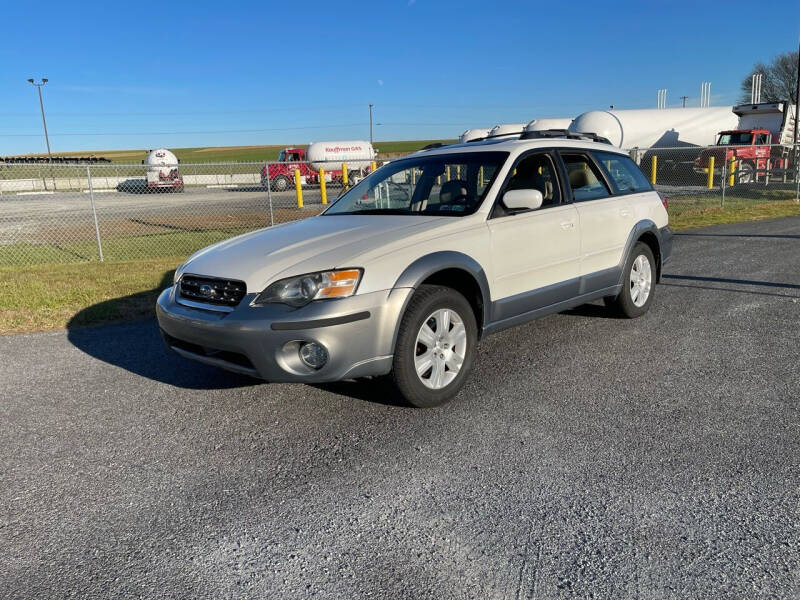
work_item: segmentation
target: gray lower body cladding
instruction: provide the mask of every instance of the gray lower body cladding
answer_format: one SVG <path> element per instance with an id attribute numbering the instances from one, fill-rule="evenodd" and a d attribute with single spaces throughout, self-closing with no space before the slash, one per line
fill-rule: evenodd
<path id="1" fill-rule="evenodd" d="M 175 285 L 162 292 L 157 302 L 157 317 L 166 345 L 182 356 L 211 365 L 275 382 L 320 383 L 350 378 L 385 374 L 390 372 L 397 324 L 413 288 L 398 288 L 336 300 L 313 302 L 298 310 L 284 305 L 249 306 L 255 295 L 248 294 L 233 311 L 225 313 L 186 306 L 177 302 Z M 299 343 L 315 342 L 324 346 L 328 352 L 329 361 L 319 370 L 310 369 L 295 360 Z"/>

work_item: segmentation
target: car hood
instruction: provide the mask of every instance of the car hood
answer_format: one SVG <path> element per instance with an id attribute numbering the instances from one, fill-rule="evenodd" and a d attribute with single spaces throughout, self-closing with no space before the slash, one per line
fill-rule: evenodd
<path id="1" fill-rule="evenodd" d="M 260 292 L 267 284 L 279 278 L 340 267 L 359 267 L 358 260 L 359 255 L 436 227 L 445 217 L 361 215 L 331 215 L 314 217 L 249 233 L 209 246 L 190 257 L 181 269 L 182 273 L 241 280 L 245 282 L 249 292 Z"/>

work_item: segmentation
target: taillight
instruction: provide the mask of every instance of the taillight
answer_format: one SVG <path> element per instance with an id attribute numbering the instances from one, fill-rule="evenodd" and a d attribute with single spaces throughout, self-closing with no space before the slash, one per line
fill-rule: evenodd
<path id="1" fill-rule="evenodd" d="M 267 174 L 267 169 L 266 164 L 264 167 L 263 165 L 261 172 L 263 176 L 266 176 Z"/>
<path id="2" fill-rule="evenodd" d="M 666 211 L 668 208 L 668 200 L 666 196 L 660 192 L 657 192 L 658 195 Z"/>

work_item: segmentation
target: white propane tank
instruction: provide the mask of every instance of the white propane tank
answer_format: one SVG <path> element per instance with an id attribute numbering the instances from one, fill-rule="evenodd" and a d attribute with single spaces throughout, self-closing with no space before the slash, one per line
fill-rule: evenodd
<path id="1" fill-rule="evenodd" d="M 738 118 L 732 111 L 732 106 L 719 107 L 653 109 L 590 111 L 582 114 L 575 118 L 568 129 L 575 133 L 593 133 L 606 138 L 614 145 L 625 149 L 659 147 L 706 146 L 715 144 L 718 131 L 733 129 L 737 126 Z"/>
<path id="2" fill-rule="evenodd" d="M 554 129 L 559 130 L 567 130 L 573 120 L 572 118 L 543 118 L 541 119 L 534 119 L 527 124 L 524 129 L 526 132 L 548 130 Z"/>
<path id="3" fill-rule="evenodd" d="M 490 129 L 486 128 L 477 128 L 473 129 L 469 129 L 463 132 L 459 138 L 459 143 L 464 143 L 468 142 L 472 140 L 483 138 L 489 135 Z"/>
<path id="4" fill-rule="evenodd" d="M 159 149 L 150 150 L 143 162 L 146 167 L 146 180 L 148 188 L 159 187 L 182 188 L 183 182 L 178 171 L 178 159 L 175 154 L 164 148 L 157 148 Z"/>
<path id="5" fill-rule="evenodd" d="M 376 155 L 374 148 L 369 142 L 365 141 L 332 141 L 311 143 L 307 149 L 306 157 L 313 169 L 318 171 L 321 167 L 327 170 L 336 170 L 341 169 L 341 163 L 346 162 L 349 170 L 360 170 L 368 168 Z"/>
<path id="6" fill-rule="evenodd" d="M 522 123 L 512 123 L 508 124 L 499 124 L 495 126 L 490 130 L 489 135 L 494 137 L 498 136 L 507 135 L 520 134 L 523 130 L 526 124 Z"/>

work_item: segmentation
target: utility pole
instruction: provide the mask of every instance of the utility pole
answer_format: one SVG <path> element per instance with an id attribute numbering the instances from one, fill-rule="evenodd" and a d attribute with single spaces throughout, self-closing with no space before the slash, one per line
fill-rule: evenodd
<path id="1" fill-rule="evenodd" d="M 48 78 L 42 78 L 40 82 L 37 84 L 33 78 L 26 80 L 37 88 L 41 112 L 48 156 L 48 161 L 51 165 L 50 169 L 53 182 L 53 189 L 56 190 L 56 185 L 55 178 L 52 171 L 52 158 L 46 122 L 45 112 L 43 104 L 42 91 L 42 87 L 48 82 Z M 47 189 L 46 182 L 43 177 L 43 185 L 45 190 Z"/>
<path id="2" fill-rule="evenodd" d="M 798 45 L 798 58 L 795 101 L 795 116 L 793 138 L 794 145 L 795 173 L 796 202 L 800 202 L 800 149 L 798 146 L 798 119 L 800 119 L 800 42 Z"/>
<path id="3" fill-rule="evenodd" d="M 46 122 L 45 111 L 43 105 L 42 91 L 41 88 L 48 82 L 48 78 L 42 78 L 41 83 L 36 83 L 32 77 L 26 80 L 37 88 L 40 106 L 47 149 L 49 161 L 52 162 L 52 158 Z"/>
<path id="4" fill-rule="evenodd" d="M 369 102 L 369 131 L 370 143 L 372 146 L 373 142 L 373 104 Z"/>
<path id="5" fill-rule="evenodd" d="M 680 96 L 680 97 L 682 101 L 682 107 L 685 108 L 686 106 L 686 101 L 688 98 L 688 96 L 684 95 L 682 96 Z"/>

